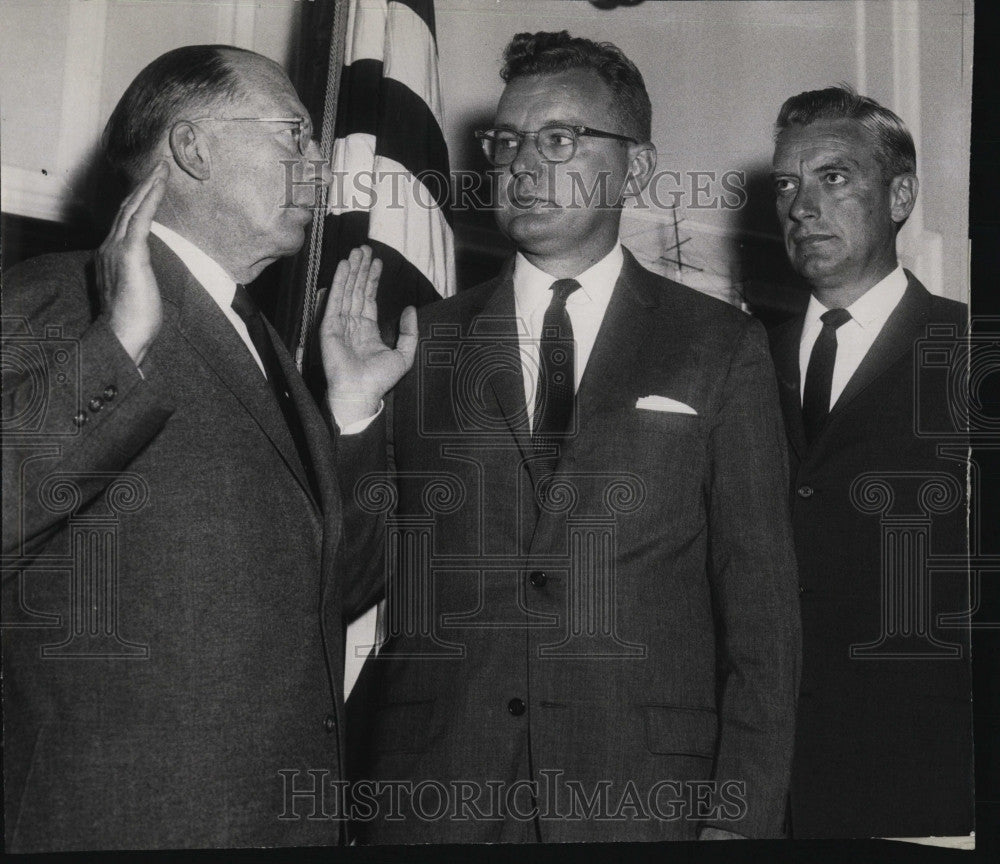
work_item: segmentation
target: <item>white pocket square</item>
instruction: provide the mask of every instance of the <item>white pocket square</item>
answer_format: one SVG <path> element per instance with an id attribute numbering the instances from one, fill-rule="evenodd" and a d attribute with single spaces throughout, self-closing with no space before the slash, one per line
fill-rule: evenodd
<path id="1" fill-rule="evenodd" d="M 688 405 L 679 401 L 667 397 L 656 395 L 641 397 L 637 400 L 635 407 L 639 409 L 694 415 L 697 416 L 697 411 Z"/>

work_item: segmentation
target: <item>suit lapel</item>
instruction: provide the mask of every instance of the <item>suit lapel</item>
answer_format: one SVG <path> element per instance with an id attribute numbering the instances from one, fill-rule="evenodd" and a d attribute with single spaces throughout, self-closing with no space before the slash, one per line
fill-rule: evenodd
<path id="1" fill-rule="evenodd" d="M 333 445 L 329 429 L 314 399 L 286 348 L 275 330 L 265 318 L 265 325 L 287 382 L 292 400 L 298 412 L 314 472 L 319 493 L 324 500 L 320 502 L 312 501 L 322 511 L 330 506 L 330 490 L 325 482 L 336 475 L 333 460 Z M 292 469 L 303 488 L 312 500 L 312 492 L 301 461 L 279 406 L 278 413 L 285 440 L 292 443 L 290 453 L 283 454 Z"/>
<path id="2" fill-rule="evenodd" d="M 920 327 L 926 323 L 930 306 L 930 295 L 921 283 L 907 271 L 908 287 L 902 298 L 834 405 L 829 415 L 828 424 L 832 422 L 846 409 L 848 405 L 904 354 L 911 352 Z"/>
<path id="3" fill-rule="evenodd" d="M 490 388 L 496 400 L 499 411 L 517 445 L 522 458 L 526 463 L 533 486 L 537 485 L 539 478 L 530 439 L 530 432 L 523 380 L 513 286 L 513 259 L 510 259 L 498 279 L 498 285 L 481 310 L 473 317 L 469 335 L 473 337 L 488 337 L 498 354 L 491 363 L 493 370 L 502 369 L 504 374 L 491 374 L 488 378 Z"/>
<path id="4" fill-rule="evenodd" d="M 649 368 L 641 356 L 644 349 L 654 343 L 645 337 L 649 329 L 656 326 L 657 319 L 651 312 L 659 305 L 659 293 L 629 251 L 623 247 L 625 260 L 600 327 L 577 394 L 576 436 L 571 442 L 585 435 L 595 416 L 610 411 L 631 411 L 634 407 L 635 376 L 642 370 Z M 671 340 L 659 339 L 655 343 L 661 348 Z"/>
<path id="5" fill-rule="evenodd" d="M 158 238 L 153 235 L 150 239 L 151 261 L 164 301 L 176 308 L 176 326 L 179 333 L 244 407 L 276 449 L 311 500 L 309 485 L 286 423 L 267 381 L 241 338 L 214 300 L 194 278 L 176 255 Z M 276 354 L 286 360 L 283 346 L 276 344 Z M 276 338 L 269 327 L 272 341 Z"/>
<path id="6" fill-rule="evenodd" d="M 792 448 L 800 459 L 804 457 L 807 445 L 801 411 L 801 389 L 799 359 L 799 348 L 804 319 L 800 317 L 783 326 L 777 331 L 772 343 L 772 353 L 778 380 L 780 401 L 784 417 L 787 435 Z"/>

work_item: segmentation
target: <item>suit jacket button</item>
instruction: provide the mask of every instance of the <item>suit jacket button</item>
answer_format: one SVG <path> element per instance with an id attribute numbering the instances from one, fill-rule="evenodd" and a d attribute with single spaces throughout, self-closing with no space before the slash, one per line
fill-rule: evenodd
<path id="1" fill-rule="evenodd" d="M 87 415 L 83 411 L 79 411 L 73 418 L 74 425 L 78 427 L 82 427 L 86 423 L 88 419 Z"/>
<path id="2" fill-rule="evenodd" d="M 508 703 L 507 707 L 509 712 L 515 717 L 523 715 L 526 709 L 525 703 L 520 698 L 513 698 Z"/>
<path id="3" fill-rule="evenodd" d="M 91 412 L 97 413 L 102 409 L 103 405 L 103 400 L 99 397 L 94 396 L 89 402 L 88 406 Z"/>
<path id="4" fill-rule="evenodd" d="M 323 721 L 323 726 L 326 733 L 331 734 L 337 729 L 337 722 L 335 716 L 331 714 L 328 714 Z"/>
<path id="5" fill-rule="evenodd" d="M 110 401 L 114 399 L 117 394 L 117 389 L 113 385 L 109 385 L 104 388 L 102 395 L 105 401 Z"/>
<path id="6" fill-rule="evenodd" d="M 547 581 L 547 574 L 543 571 L 534 571 L 530 573 L 529 580 L 532 586 L 539 588 L 543 587 Z"/>
<path id="7" fill-rule="evenodd" d="M 815 490 L 811 486 L 807 485 L 802 485 L 797 489 L 797 493 L 799 497 L 804 498 L 808 498 L 813 495 Z"/>

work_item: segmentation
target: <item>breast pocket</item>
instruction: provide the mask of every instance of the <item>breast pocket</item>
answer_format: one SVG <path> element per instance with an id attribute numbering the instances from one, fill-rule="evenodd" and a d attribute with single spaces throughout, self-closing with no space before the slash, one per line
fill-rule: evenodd
<path id="1" fill-rule="evenodd" d="M 599 464 L 634 473 L 656 484 L 670 483 L 678 488 L 692 489 L 691 482 L 697 484 L 704 470 L 705 456 L 705 429 L 702 417 L 678 413 L 633 409 L 615 416 L 602 417 L 585 430 L 585 436 L 589 444 L 585 457 Z"/>
<path id="2" fill-rule="evenodd" d="M 703 418 L 697 415 L 645 409 L 634 409 L 630 414 L 623 418 L 622 429 L 631 430 L 637 436 L 647 436 L 654 440 L 662 442 L 675 440 L 684 443 L 700 441 L 703 435 Z"/>

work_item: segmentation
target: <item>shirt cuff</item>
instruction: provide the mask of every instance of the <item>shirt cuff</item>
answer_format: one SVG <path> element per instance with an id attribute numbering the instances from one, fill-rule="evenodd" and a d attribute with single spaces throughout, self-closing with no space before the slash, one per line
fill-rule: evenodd
<path id="1" fill-rule="evenodd" d="M 341 436 L 352 435 L 360 433 L 366 430 L 374 420 L 380 416 L 384 408 L 384 400 L 380 400 L 380 404 L 376 413 L 364 419 L 355 422 L 340 428 L 340 432 Z M 336 421 L 336 416 L 334 411 L 334 418 Z"/>

